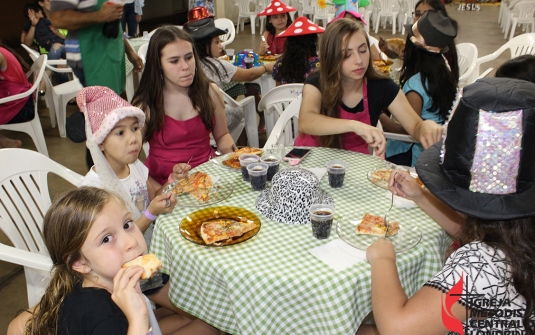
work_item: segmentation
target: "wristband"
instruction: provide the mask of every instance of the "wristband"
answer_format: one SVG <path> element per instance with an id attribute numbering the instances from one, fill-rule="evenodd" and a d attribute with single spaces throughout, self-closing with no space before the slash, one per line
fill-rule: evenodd
<path id="1" fill-rule="evenodd" d="M 149 212 L 148 209 L 144 211 L 144 216 L 151 221 L 154 221 L 157 217 L 157 215 L 154 215 Z"/>
<path id="2" fill-rule="evenodd" d="M 267 68 L 263 63 L 262 65 L 264 68 L 265 69 L 265 73 L 269 72 L 268 71 Z"/>
<path id="3" fill-rule="evenodd" d="M 168 183 L 172 184 L 174 181 L 173 177 L 172 179 L 172 174 L 174 173 L 171 173 L 168 177 Z"/>

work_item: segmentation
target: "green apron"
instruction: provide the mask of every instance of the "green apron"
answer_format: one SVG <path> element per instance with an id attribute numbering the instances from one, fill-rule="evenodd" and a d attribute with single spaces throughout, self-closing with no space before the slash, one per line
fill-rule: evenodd
<path id="1" fill-rule="evenodd" d="M 82 28 L 77 31 L 82 59 L 82 64 L 87 86 L 94 86 L 96 85 L 109 87 L 119 95 L 125 90 L 125 52 L 122 29 L 119 24 L 119 34 L 116 39 L 108 38 L 103 35 L 103 23 L 99 23 Z M 107 2 L 107 0 L 99 0 L 93 11 L 98 11 L 103 3 Z"/>

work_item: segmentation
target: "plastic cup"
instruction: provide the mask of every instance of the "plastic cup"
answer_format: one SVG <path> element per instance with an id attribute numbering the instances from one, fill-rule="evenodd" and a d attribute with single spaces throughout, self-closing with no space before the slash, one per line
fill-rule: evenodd
<path id="1" fill-rule="evenodd" d="M 264 189 L 266 184 L 268 168 L 268 165 L 264 163 L 252 163 L 247 166 L 248 173 L 250 178 L 251 186 L 254 191 L 260 191 Z"/>
<path id="2" fill-rule="evenodd" d="M 246 69 L 249 69 L 253 67 L 254 65 L 254 58 L 246 57 L 244 60 Z"/>
<path id="3" fill-rule="evenodd" d="M 229 58 L 229 61 L 232 61 L 234 56 L 234 49 L 226 49 L 226 53 Z"/>
<path id="4" fill-rule="evenodd" d="M 335 209 L 333 205 L 325 204 L 314 204 L 309 208 L 310 214 L 310 218 L 313 236 L 318 239 L 325 239 L 329 238 L 332 226 Z"/>
<path id="5" fill-rule="evenodd" d="M 283 144 L 273 144 L 271 148 L 265 149 L 264 150 L 265 153 L 268 153 L 273 155 L 282 157 L 283 155 L 282 151 L 284 147 Z"/>
<path id="6" fill-rule="evenodd" d="M 268 165 L 267 177 L 267 181 L 271 181 L 273 177 L 279 170 L 280 163 L 281 159 L 280 155 L 270 154 L 272 153 L 266 153 L 268 154 L 264 154 L 261 158 L 261 162 L 266 164 L 267 165 Z"/>
<path id="7" fill-rule="evenodd" d="M 149 35 L 148 31 L 143 31 L 143 39 L 147 39 L 148 40 L 149 39 Z"/>
<path id="8" fill-rule="evenodd" d="M 260 158 L 256 155 L 247 154 L 239 157 L 240 164 L 241 168 L 242 176 L 243 181 L 250 181 L 249 172 L 248 174 L 247 166 L 253 163 L 255 163 L 259 162 Z"/>
<path id="9" fill-rule="evenodd" d="M 336 159 L 327 162 L 327 167 L 330 187 L 335 188 L 339 188 L 343 186 L 344 181 L 345 173 L 348 163 L 342 160 Z"/>

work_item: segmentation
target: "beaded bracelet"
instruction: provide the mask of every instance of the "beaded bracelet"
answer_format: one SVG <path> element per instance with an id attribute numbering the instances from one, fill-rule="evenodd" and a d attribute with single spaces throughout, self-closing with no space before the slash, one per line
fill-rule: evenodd
<path id="1" fill-rule="evenodd" d="M 151 221 L 154 221 L 157 217 L 157 215 L 154 215 L 148 211 L 148 209 L 144 211 L 144 216 Z"/>

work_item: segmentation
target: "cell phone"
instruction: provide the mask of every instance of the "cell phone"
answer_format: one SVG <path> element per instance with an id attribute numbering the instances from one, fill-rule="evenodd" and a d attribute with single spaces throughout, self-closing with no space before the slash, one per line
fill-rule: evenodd
<path id="1" fill-rule="evenodd" d="M 298 147 L 294 147 L 291 151 L 286 154 L 282 159 L 286 161 L 297 161 L 299 162 L 305 158 L 311 151 L 311 149 L 309 148 Z"/>

